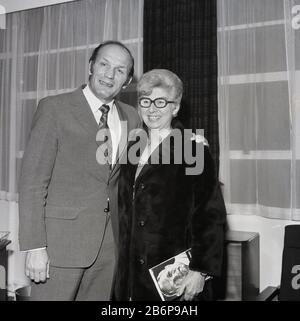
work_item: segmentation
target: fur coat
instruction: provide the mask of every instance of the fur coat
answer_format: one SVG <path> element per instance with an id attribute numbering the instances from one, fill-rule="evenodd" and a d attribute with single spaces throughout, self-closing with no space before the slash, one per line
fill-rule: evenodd
<path id="1" fill-rule="evenodd" d="M 186 169 L 192 167 L 182 158 L 182 164 L 177 164 L 175 160 L 176 144 L 171 143 L 167 149 L 170 154 L 170 164 L 162 164 L 162 154 L 165 150 L 166 138 L 156 150 L 159 160 L 158 164 L 145 164 L 135 180 L 137 165 L 128 163 L 121 166 L 118 195 L 119 199 L 119 249 L 113 290 L 115 300 L 160 300 L 159 296 L 149 273 L 150 268 L 191 247 L 192 257 L 190 264 L 190 269 L 207 273 L 213 276 L 218 276 L 221 272 L 226 215 L 225 207 L 218 179 L 216 175 L 215 166 L 207 145 L 202 139 L 198 140 L 188 136 L 182 138 L 183 150 L 190 145 L 195 153 L 196 144 L 202 144 L 202 151 L 204 155 L 203 172 L 196 175 L 186 175 Z M 176 128 L 183 132 L 182 126 L 177 124 Z"/>

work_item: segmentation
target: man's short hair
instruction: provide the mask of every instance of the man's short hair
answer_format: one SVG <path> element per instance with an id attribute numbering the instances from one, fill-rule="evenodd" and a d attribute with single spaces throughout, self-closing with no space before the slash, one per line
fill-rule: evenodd
<path id="1" fill-rule="evenodd" d="M 154 87 L 155 88 L 161 88 L 165 89 L 174 93 L 174 100 L 180 102 L 182 97 L 183 91 L 183 84 L 180 78 L 174 73 L 169 70 L 165 69 L 153 69 L 143 74 L 138 83 L 137 86 L 138 95 L 150 95 Z"/>
<path id="2" fill-rule="evenodd" d="M 100 44 L 94 49 L 90 58 L 89 61 L 92 65 L 94 64 L 97 58 L 99 50 L 104 47 L 110 45 L 115 45 L 119 46 L 125 50 L 129 54 L 131 61 L 131 67 L 129 71 L 128 78 L 132 78 L 134 74 L 134 59 L 132 54 L 130 50 L 122 43 L 118 41 L 114 40 L 110 40 L 103 42 Z"/>

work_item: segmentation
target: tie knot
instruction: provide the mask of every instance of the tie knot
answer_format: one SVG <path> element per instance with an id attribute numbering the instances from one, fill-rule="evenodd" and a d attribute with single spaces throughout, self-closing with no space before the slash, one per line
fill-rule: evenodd
<path id="1" fill-rule="evenodd" d="M 108 113 L 110 109 L 110 107 L 108 105 L 104 104 L 98 109 L 104 114 L 108 114 Z"/>

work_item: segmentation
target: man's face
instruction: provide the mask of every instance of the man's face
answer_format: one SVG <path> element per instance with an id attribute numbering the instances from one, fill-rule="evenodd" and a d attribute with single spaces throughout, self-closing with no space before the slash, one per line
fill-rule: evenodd
<path id="1" fill-rule="evenodd" d="M 107 45 L 100 49 L 97 56 L 96 60 L 94 64 L 90 66 L 92 74 L 89 80 L 89 85 L 93 93 L 101 100 L 106 103 L 110 102 L 121 90 L 128 77 L 129 72 L 131 67 L 131 59 L 127 51 L 123 48 L 117 45 L 111 44 L 113 45 Z"/>
<path id="2" fill-rule="evenodd" d="M 177 262 L 176 263 L 169 265 L 166 266 L 163 271 L 161 271 L 158 277 L 158 282 L 160 287 L 164 293 L 170 295 L 174 295 L 177 291 L 181 285 L 185 277 L 188 273 L 189 271 L 188 266 L 183 263 Z"/>

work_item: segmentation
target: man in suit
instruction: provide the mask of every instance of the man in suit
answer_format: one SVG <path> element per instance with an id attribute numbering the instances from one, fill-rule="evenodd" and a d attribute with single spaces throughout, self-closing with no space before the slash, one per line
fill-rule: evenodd
<path id="1" fill-rule="evenodd" d="M 127 135 L 126 131 L 140 126 L 140 119 L 135 109 L 115 99 L 116 95 L 130 83 L 134 73 L 134 59 L 126 46 L 116 41 L 108 41 L 99 45 L 94 51 L 90 59 L 88 84 L 70 93 L 45 98 L 41 100 L 34 117 L 30 137 L 23 159 L 19 195 L 19 209 L 20 215 L 19 230 L 20 248 L 26 253 L 25 273 L 32 281 L 31 300 L 109 300 L 115 257 L 114 249 L 117 242 L 118 226 L 116 209 L 117 197 L 117 182 L 119 170 L 118 158 L 125 146 L 120 145 L 121 138 Z M 112 164 L 98 163 L 96 156 L 100 143 L 96 141 L 96 136 L 104 117 L 111 134 L 111 155 Z M 128 126 L 121 126 L 125 120 Z M 108 109 L 103 110 L 102 104 Z"/>

